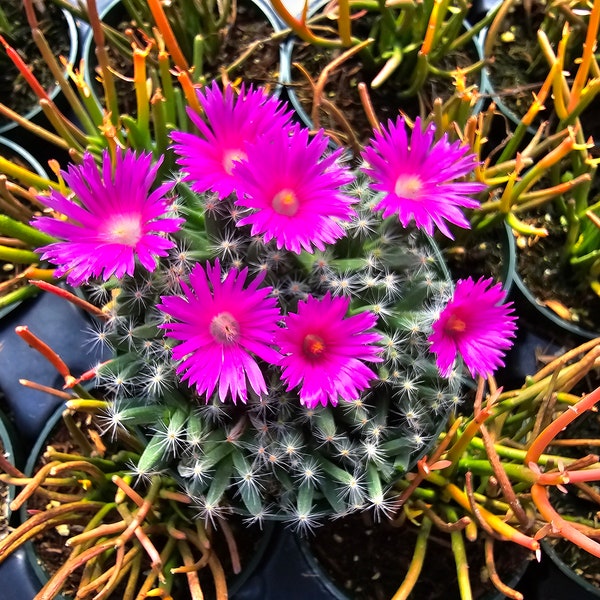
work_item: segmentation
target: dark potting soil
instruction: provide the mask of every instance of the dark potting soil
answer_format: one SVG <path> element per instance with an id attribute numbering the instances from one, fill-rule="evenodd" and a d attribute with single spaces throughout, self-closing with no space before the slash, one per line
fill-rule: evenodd
<path id="1" fill-rule="evenodd" d="M 0 8 L 5 14 L 8 22 L 13 29 L 9 32 L 2 31 L 2 35 L 11 46 L 17 50 L 22 58 L 47 92 L 55 86 L 55 80 L 45 63 L 32 37 L 31 30 L 27 21 L 22 3 L 14 0 L 0 0 Z M 38 98 L 4 50 L 0 50 L 0 101 L 19 114 L 23 116 L 37 106 Z M 62 11 L 49 1 L 41 4 L 45 10 L 44 14 L 36 11 L 39 22 L 39 27 L 43 32 L 54 55 L 68 57 L 70 48 L 67 23 Z M 0 126 L 10 122 L 5 117 L 0 115 Z"/>
<path id="2" fill-rule="evenodd" d="M 32 540 L 36 555 L 44 571 L 51 576 L 62 566 L 70 555 L 72 550 L 64 545 L 67 539 L 82 532 L 87 522 L 87 515 L 82 515 L 80 521 L 69 524 L 66 529 L 51 528 L 41 533 Z M 264 533 L 258 525 L 248 526 L 238 515 L 227 515 L 226 520 L 235 540 L 242 570 L 248 567 L 261 544 Z M 230 553 L 224 536 L 216 531 L 209 525 L 207 531 L 212 547 L 222 566 L 229 585 L 235 580 Z M 70 454 L 79 452 L 79 448 L 74 442 L 62 420 L 60 420 L 48 439 L 48 444 L 57 452 Z M 191 596 L 183 573 L 175 576 L 172 597 L 176 600 L 189 600 Z M 198 570 L 201 588 L 206 598 L 213 598 L 215 594 L 213 581 L 207 566 Z M 67 581 L 60 593 L 67 597 L 75 597 L 81 576 L 82 570 L 78 569 L 68 577 Z M 48 505 L 48 499 L 40 495 L 34 495 L 28 500 L 27 509 L 42 510 Z M 100 435 L 100 430 L 96 424 L 84 416 L 77 414 L 76 418 L 82 430 L 91 429 Z M 122 600 L 124 583 L 120 585 L 106 600 Z M 105 516 L 103 523 L 122 520 L 119 513 L 114 510 Z M 142 574 L 150 569 L 150 560 L 145 554 L 142 563 Z M 41 457 L 35 470 L 47 462 L 47 458 Z M 144 496 L 144 487 L 134 486 L 137 492 Z M 108 456 L 111 450 L 110 441 L 103 439 L 109 446 Z M 114 451 L 127 449 L 120 447 L 111 449 Z M 80 488 L 74 488 L 72 492 L 77 493 Z M 160 553 L 163 547 L 158 545 L 157 548 Z M 60 492 L 69 492 L 62 487 Z"/>
<path id="3" fill-rule="evenodd" d="M 540 49 L 537 39 L 537 31 L 544 19 L 545 12 L 550 3 L 543 0 L 535 0 L 531 2 L 516 0 L 507 14 L 499 30 L 488 64 L 489 79 L 495 94 L 510 111 L 519 119 L 526 113 L 533 101 L 533 93 L 537 93 L 541 87 L 549 70 L 549 66 Z M 577 69 L 577 59 L 581 56 L 585 30 L 581 27 L 572 26 L 567 55 L 567 80 L 571 83 Z M 597 97 L 582 114 L 580 118 L 583 129 L 583 137 L 587 140 L 591 135 L 596 141 L 600 140 L 600 101 Z M 555 127 L 558 121 L 551 93 L 544 102 L 544 109 L 539 112 L 533 124 L 534 129 L 538 127 L 542 121 L 549 121 L 550 128 Z M 549 41 L 555 51 L 560 37 L 560 29 L 555 22 L 554 29 L 559 35 Z"/>
<path id="4" fill-rule="evenodd" d="M 569 263 L 565 262 L 561 254 L 567 234 L 557 221 L 545 214 L 522 219 L 534 225 L 547 227 L 549 234 L 546 238 L 537 238 L 517 237 L 517 270 L 521 278 L 537 300 L 567 321 L 589 330 L 600 332 L 600 298 L 585 281 L 577 277 L 575 270 Z"/>
<path id="5" fill-rule="evenodd" d="M 401 585 L 413 555 L 418 529 L 412 525 L 403 525 L 400 529 L 389 522 L 374 523 L 366 513 L 359 513 L 331 521 L 318 528 L 308 541 L 311 550 L 324 570 L 340 589 L 345 591 L 352 600 L 389 600 Z M 445 600 L 459 596 L 455 564 L 451 551 L 449 536 L 433 529 L 427 547 L 423 569 L 410 598 L 417 600 Z M 531 553 L 513 544 L 496 543 L 495 560 L 500 577 L 506 583 L 517 584 L 513 579 L 514 574 L 522 573 Z M 484 559 L 483 540 L 475 542 L 466 542 L 470 578 L 474 598 L 480 598 L 487 593 L 495 590 L 488 577 Z"/>
<path id="6" fill-rule="evenodd" d="M 237 65 L 225 75 L 232 83 L 238 80 L 271 90 L 275 88 L 279 79 L 279 41 L 273 39 L 273 28 L 265 16 L 253 2 L 238 2 L 235 22 L 227 29 L 219 48 L 217 64 L 206 64 L 203 72 L 197 81 L 210 81 L 221 76 L 223 69 L 231 65 Z M 118 51 L 113 47 L 108 46 L 108 51 L 110 63 L 116 73 L 115 82 L 121 112 L 135 117 L 137 109 L 132 91 L 133 62 L 131 58 Z M 108 22 L 118 30 L 123 32 L 132 26 L 123 9 L 119 7 L 113 10 L 124 12 L 109 13 Z M 98 82 L 95 92 L 101 96 L 103 92 Z"/>
<path id="7" fill-rule="evenodd" d="M 375 90 L 369 85 L 376 73 L 369 72 L 358 55 L 347 60 L 329 74 L 324 92 L 325 103 L 321 104 L 318 126 L 324 128 L 341 145 L 353 147 L 352 140 L 354 136 L 360 145 L 366 144 L 373 134 L 373 128 L 367 117 L 359 96 L 358 84 L 362 82 L 366 83 L 378 122 L 384 124 L 390 119 L 394 120 L 402 112 L 413 120 L 420 115 L 424 118 L 429 114 L 436 98 L 448 99 L 454 91 L 451 80 L 440 77 L 429 77 L 418 96 L 406 97 L 402 96 L 403 82 L 392 77 Z M 312 87 L 294 63 L 301 64 L 313 81 L 317 80 L 325 67 L 340 54 L 340 50 L 327 51 L 321 48 L 297 41 L 292 52 L 292 68 L 290 88 L 293 90 L 305 112 L 310 116 L 314 98 Z M 473 48 L 472 54 L 467 51 L 458 51 L 449 55 L 440 68 L 450 70 L 471 65 L 479 59 Z M 468 78 L 468 86 L 479 82 L 479 74 Z M 328 108 L 327 103 L 331 104 L 337 111 Z M 343 114 L 344 122 L 336 115 Z"/>
<path id="8" fill-rule="evenodd" d="M 452 276 L 453 281 L 470 277 L 476 280 L 482 277 L 487 278 L 491 277 L 495 281 L 503 281 L 506 276 L 508 253 L 506 234 L 504 228 L 500 229 L 487 230 L 478 235 L 474 231 L 470 231 L 463 242 L 458 235 L 454 243 L 446 241 L 443 253 Z"/>
<path id="9" fill-rule="evenodd" d="M 488 74 L 495 93 L 506 106 L 516 115 L 523 116 L 533 100 L 532 92 L 537 92 L 541 86 L 547 71 L 547 64 L 543 59 L 534 61 L 534 57 L 540 56 L 537 41 L 536 32 L 544 17 L 544 5 L 540 2 L 531 3 L 531 12 L 526 13 L 522 2 L 516 1 L 508 13 L 501 26 L 491 53 L 491 59 L 488 64 Z M 540 118 L 547 119 L 549 110 L 541 112 Z"/>

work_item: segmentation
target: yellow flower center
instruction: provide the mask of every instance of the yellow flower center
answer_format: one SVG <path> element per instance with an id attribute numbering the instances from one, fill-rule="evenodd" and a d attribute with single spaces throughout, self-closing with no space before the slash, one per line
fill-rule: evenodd
<path id="1" fill-rule="evenodd" d="M 222 161 L 223 166 L 227 174 L 231 175 L 234 167 L 235 163 L 247 158 L 247 154 L 240 149 L 230 149 L 224 153 Z"/>
<path id="2" fill-rule="evenodd" d="M 216 315 L 212 320 L 209 327 L 209 331 L 215 340 L 225 345 L 230 345 L 234 344 L 239 336 L 240 330 L 239 323 L 227 310 Z"/>
<path id="3" fill-rule="evenodd" d="M 140 240 L 142 236 L 142 226 L 138 215 L 120 215 L 111 221 L 105 231 L 105 238 L 111 243 L 120 244 L 134 248 Z"/>
<path id="4" fill-rule="evenodd" d="M 419 177 L 415 175 L 400 175 L 396 181 L 394 191 L 397 196 L 414 200 L 418 200 L 422 187 L 422 183 Z"/>
<path id="5" fill-rule="evenodd" d="M 289 189 L 284 189 L 276 194 L 272 201 L 272 208 L 278 213 L 287 216 L 294 216 L 297 212 L 299 208 L 299 202 L 297 197 L 293 191 Z"/>
<path id="6" fill-rule="evenodd" d="M 304 337 L 303 343 L 303 350 L 305 355 L 309 358 L 317 358 L 322 355 L 326 348 L 324 340 L 319 336 L 315 334 L 309 334 Z"/>

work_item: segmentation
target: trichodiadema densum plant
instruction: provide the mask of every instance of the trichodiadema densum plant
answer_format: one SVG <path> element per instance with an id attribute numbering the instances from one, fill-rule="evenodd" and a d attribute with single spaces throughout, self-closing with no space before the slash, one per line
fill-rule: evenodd
<path id="1" fill-rule="evenodd" d="M 377 198 L 362 181 L 353 190 L 360 202 L 355 219 L 348 224 L 348 236 L 321 253 L 298 255 L 248 236 L 247 228 L 235 228 L 235 204 L 225 201 L 210 215 L 212 194 L 195 195 L 181 182 L 176 187 L 182 213 L 195 215 L 194 231 L 182 227 L 173 252 L 155 272 L 124 277 L 101 333 L 118 356 L 99 370 L 100 383 L 115 393 L 106 418 L 107 427 L 148 425 L 151 440 L 137 468 L 148 475 L 174 463 L 188 493 L 197 499 L 205 515 L 233 504 L 257 518 L 277 511 L 307 525 L 320 513 L 340 512 L 371 506 L 385 510 L 384 492 L 391 481 L 407 469 L 411 456 L 433 438 L 449 409 L 459 400 L 459 377 L 455 374 L 447 379 L 440 376 L 427 341 L 433 319 L 453 289 L 436 251 L 425 236 L 413 230 L 408 236 L 395 219 L 374 221 L 369 207 Z M 163 296 L 182 294 L 181 281 L 186 281 L 196 265 L 199 234 L 205 238 L 209 264 L 220 265 L 220 278 L 235 271 L 249 283 L 263 277 L 261 286 L 269 286 L 284 315 L 297 312 L 309 296 L 322 299 L 307 319 L 318 319 L 325 311 L 331 320 L 349 311 L 352 316 L 325 324 L 333 335 L 349 326 L 343 322 L 369 314 L 378 318 L 377 374 L 369 388 L 337 406 L 300 404 L 297 390 L 288 391 L 279 365 L 259 362 L 268 391 L 259 395 L 250 389 L 244 402 L 221 401 L 217 389 L 207 397 L 190 397 L 190 388 L 179 383 L 174 364 L 168 361 L 172 341 L 162 336 L 160 327 L 165 317 L 155 307 Z"/>
<path id="2" fill-rule="evenodd" d="M 174 131 L 172 151 L 181 170 L 165 181 L 159 177 L 161 163 L 147 154 L 114 148 L 95 158 L 89 153 L 61 174 L 70 193 L 57 190 L 38 198 L 51 210 L 32 224 L 57 241 L 38 249 L 68 283 L 88 291 L 90 300 L 103 307 L 93 337 L 109 349 L 109 360 L 93 371 L 104 394 L 102 421 L 106 435 L 133 428 L 147 437 L 147 445 L 132 470 L 144 478 L 167 470 L 175 475 L 204 518 L 211 520 L 229 511 L 242 512 L 251 522 L 273 517 L 289 521 L 300 529 L 310 529 L 322 516 L 369 508 L 386 515 L 391 484 L 410 467 L 442 429 L 448 413 L 460 400 L 462 360 L 472 375 L 488 375 L 500 364 L 516 327 L 500 286 L 488 280 L 452 282 L 431 236 L 435 227 L 450 237 L 449 225 L 469 227 L 461 209 L 479 206 L 471 195 L 481 191 L 482 184 L 468 180 L 476 162 L 465 146 L 436 135 L 434 126 L 416 121 L 409 135 L 403 118 L 380 128 L 354 169 L 342 149 L 330 150 L 327 135 L 294 125 L 284 103 L 260 90 L 222 90 L 215 83 L 197 93 L 204 115 L 188 110 L 197 132 Z"/>

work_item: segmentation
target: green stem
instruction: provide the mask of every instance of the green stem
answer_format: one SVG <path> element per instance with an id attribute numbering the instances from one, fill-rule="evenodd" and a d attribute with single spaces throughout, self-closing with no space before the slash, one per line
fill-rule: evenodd
<path id="1" fill-rule="evenodd" d="M 38 254 L 29 250 L 4 246 L 0 246 L 0 260 L 12 263 L 21 264 L 34 264 L 39 262 L 40 258 Z"/>
<path id="2" fill-rule="evenodd" d="M 454 557 L 461 600 L 472 600 L 472 594 L 469 576 L 469 567 L 466 552 L 463 533 L 462 531 L 454 531 L 450 533 L 452 552 Z M 447 516 L 449 520 L 454 521 L 458 520 L 458 515 L 454 509 L 447 507 Z"/>
<path id="3" fill-rule="evenodd" d="M 26 243 L 32 247 L 38 247 L 50 244 L 57 241 L 56 239 L 30 226 L 15 220 L 5 215 L 0 214 L 0 234 L 18 239 Z"/>
<path id="4" fill-rule="evenodd" d="M 429 537 L 432 525 L 432 521 L 428 517 L 423 517 L 418 535 L 415 544 L 414 553 L 406 575 L 401 585 L 392 598 L 392 600 L 406 600 L 411 593 L 420 576 L 423 566 Z"/>

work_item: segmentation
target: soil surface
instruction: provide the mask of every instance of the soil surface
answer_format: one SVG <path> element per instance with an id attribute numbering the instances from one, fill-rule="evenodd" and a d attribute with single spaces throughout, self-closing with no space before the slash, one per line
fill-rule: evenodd
<path id="1" fill-rule="evenodd" d="M 72 523 L 65 527 L 50 528 L 33 539 L 33 546 L 44 571 L 52 575 L 63 565 L 71 553 L 71 549 L 65 546 L 66 539 L 82 532 L 86 524 L 86 516 L 82 515 L 81 521 Z M 258 526 L 248 526 L 243 523 L 241 517 L 233 515 L 227 517 L 227 522 L 233 534 L 238 550 L 242 569 L 250 564 L 261 543 L 263 532 Z M 231 556 L 223 535 L 217 533 L 208 525 L 207 531 L 215 552 L 222 565 L 229 583 L 236 582 L 232 567 Z M 67 429 L 61 420 L 46 443 L 58 452 L 71 454 L 79 451 L 78 447 L 73 441 Z M 174 580 L 173 597 L 177 600 L 187 600 L 191 597 L 183 575 L 177 575 Z M 201 586 L 208 599 L 214 596 L 213 578 L 208 574 L 208 568 L 203 568 L 198 571 Z M 75 597 L 82 572 L 80 568 L 68 578 L 67 583 L 61 593 L 68 597 Z M 28 502 L 27 509 L 44 510 L 48 503 L 47 499 L 38 494 L 33 496 Z M 113 510 L 102 520 L 106 523 L 120 519 L 120 515 Z M 107 600 L 122 600 L 123 590 L 120 586 Z M 89 428 L 99 433 L 100 430 L 95 423 L 86 426 L 84 421 L 80 421 L 83 430 Z M 142 573 L 151 568 L 146 555 L 142 564 Z M 134 489 L 143 496 L 144 488 L 137 485 Z M 35 470 L 48 461 L 43 456 Z M 112 447 L 112 452 L 125 449 Z M 60 492 L 69 492 L 63 485 Z M 110 440 L 103 439 L 108 445 L 111 450 Z M 152 539 L 157 545 L 157 537 Z M 156 547 L 161 552 L 161 545 Z"/>
<path id="2" fill-rule="evenodd" d="M 505 281 L 508 273 L 509 250 L 508 246 L 509 242 L 506 231 L 503 226 L 479 233 L 470 229 L 464 236 L 464 241 L 458 233 L 455 243 L 446 240 L 443 244 L 443 253 L 454 281 L 471 277 L 476 280 L 482 277 L 487 278 L 492 277 L 494 281 Z"/>
<path id="3" fill-rule="evenodd" d="M 420 115 L 425 118 L 431 110 L 434 100 L 439 97 L 444 100 L 450 97 L 454 91 L 451 79 L 429 76 L 418 96 L 405 97 L 402 92 L 407 83 L 396 77 L 392 77 L 376 89 L 370 88 L 370 83 L 376 73 L 367 70 L 359 55 L 348 60 L 329 74 L 324 94 L 324 101 L 333 105 L 334 111 L 322 103 L 319 115 L 319 126 L 332 133 L 335 141 L 346 146 L 353 146 L 349 128 L 360 144 L 365 145 L 373 135 L 373 129 L 366 115 L 358 93 L 358 84 L 364 82 L 369 85 L 369 94 L 379 123 L 385 123 L 390 119 L 394 119 L 402 112 L 412 119 Z M 311 114 L 314 96 L 312 89 L 306 78 L 293 64 L 298 63 L 306 70 L 312 80 L 316 81 L 325 67 L 342 53 L 338 50 L 329 51 L 303 43 L 295 43 L 291 58 L 292 65 L 290 89 L 295 93 L 305 112 Z M 479 59 L 473 46 L 468 52 L 461 51 L 450 54 L 439 68 L 449 70 L 468 66 Z M 468 85 L 479 83 L 479 74 L 468 79 Z M 342 121 L 336 114 L 341 114 L 346 122 Z"/>
<path id="4" fill-rule="evenodd" d="M 496 97 L 519 119 L 524 115 L 531 105 L 534 93 L 538 92 L 547 75 L 549 68 L 537 42 L 537 31 L 544 19 L 546 3 L 535 0 L 531 2 L 517 0 L 509 11 L 501 26 L 488 63 L 489 80 Z M 565 69 L 567 73 L 567 81 L 571 84 L 577 69 L 577 60 L 581 55 L 585 29 L 572 25 Z M 600 99 L 596 98 L 580 117 L 586 141 L 591 135 L 597 143 L 600 139 Z M 538 127 L 542 121 L 548 121 L 551 128 L 556 126 L 559 120 L 556 114 L 551 93 L 544 102 L 544 109 L 539 112 L 533 124 L 534 129 Z M 556 52 L 562 29 L 554 24 L 555 35 L 546 27 L 550 43 Z M 593 154 L 598 155 L 597 149 Z"/>
<path id="5" fill-rule="evenodd" d="M 30 28 L 26 18 L 22 3 L 14 0 L 0 0 L 0 8 L 5 14 L 8 22 L 12 27 L 12 31 L 2 33 L 8 43 L 15 48 L 47 92 L 55 86 L 55 79 L 47 67 L 32 37 Z M 3 49 L 0 53 L 0 101 L 19 114 L 25 115 L 37 105 L 38 98 Z M 67 24 L 63 12 L 50 2 L 44 2 L 45 14 L 37 12 L 40 28 L 45 36 L 54 56 L 69 56 L 70 46 Z M 0 127 L 11 121 L 0 115 Z"/>
<path id="6" fill-rule="evenodd" d="M 537 226 L 544 226 L 550 231 L 546 238 L 517 238 L 517 270 L 522 280 L 539 302 L 552 310 L 567 321 L 589 330 L 600 332 L 600 297 L 594 293 L 589 284 L 580 278 L 569 263 L 564 261 L 561 255 L 566 235 L 564 230 L 556 220 L 550 218 L 544 213 L 524 220 Z"/>
<path id="7" fill-rule="evenodd" d="M 354 600 L 389 600 L 401 585 L 414 551 L 417 529 L 413 526 L 395 527 L 388 522 L 373 524 L 365 512 L 329 522 L 316 530 L 314 535 L 308 541 L 312 551 L 328 575 Z M 455 564 L 451 553 L 449 536 L 432 530 L 426 553 L 424 569 L 410 597 L 416 600 L 445 600 L 459 596 Z M 488 579 L 484 561 L 483 542 L 466 543 L 470 577 L 474 598 L 481 598 L 485 593 L 495 589 Z M 510 580 L 526 566 L 529 553 L 512 544 L 504 546 L 510 552 L 499 552 L 504 545 L 496 544 L 497 567 L 504 582 L 517 584 Z"/>

